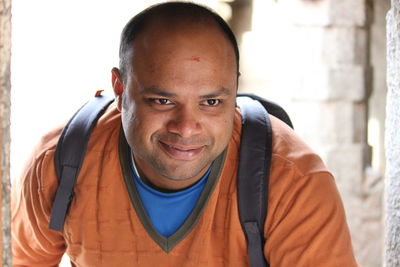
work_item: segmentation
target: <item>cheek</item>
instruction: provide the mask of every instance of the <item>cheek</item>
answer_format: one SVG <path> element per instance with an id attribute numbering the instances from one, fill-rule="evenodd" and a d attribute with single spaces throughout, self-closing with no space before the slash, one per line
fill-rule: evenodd
<path id="1" fill-rule="evenodd" d="M 140 129 L 141 129 L 140 125 L 142 120 L 141 120 L 140 116 L 136 107 L 136 105 L 132 104 L 128 104 L 127 101 L 123 101 L 122 104 L 121 118 L 124 131 L 126 137 L 128 142 L 131 147 L 136 145 L 138 142 L 138 138 L 140 135 Z"/>
<path id="2" fill-rule="evenodd" d="M 129 125 L 131 129 L 131 136 L 136 142 L 138 146 L 142 146 L 147 143 L 152 142 L 152 137 L 156 134 L 164 131 L 167 119 L 165 115 L 160 114 L 156 114 L 146 109 L 137 108 L 133 114 L 128 118 L 129 122 Z"/>
<path id="3" fill-rule="evenodd" d="M 217 145 L 221 145 L 223 146 L 228 142 L 231 137 L 233 128 L 233 115 L 232 115 L 228 112 L 224 117 L 211 123 L 210 124 L 211 130 L 213 134 L 216 139 Z"/>

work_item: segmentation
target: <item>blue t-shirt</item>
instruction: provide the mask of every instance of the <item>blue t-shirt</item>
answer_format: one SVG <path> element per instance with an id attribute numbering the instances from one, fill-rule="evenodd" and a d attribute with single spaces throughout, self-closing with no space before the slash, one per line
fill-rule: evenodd
<path id="1" fill-rule="evenodd" d="M 185 221 L 192 211 L 196 204 L 203 190 L 211 170 L 211 166 L 206 173 L 197 183 L 190 187 L 179 192 L 167 193 L 160 192 L 147 185 L 140 179 L 135 167 L 132 158 L 131 163 L 131 167 L 133 174 L 135 185 L 145 210 L 154 228 L 164 237 L 168 237 L 175 233 Z"/>

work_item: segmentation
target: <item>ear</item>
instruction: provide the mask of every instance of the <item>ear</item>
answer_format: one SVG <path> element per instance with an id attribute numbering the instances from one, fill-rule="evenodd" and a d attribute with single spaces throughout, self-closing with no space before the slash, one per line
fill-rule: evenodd
<path id="1" fill-rule="evenodd" d="M 118 68 L 113 68 L 111 72 L 112 72 L 112 85 L 115 97 L 116 97 L 117 104 L 117 108 L 120 112 L 122 109 L 122 97 L 124 89 L 124 85 L 119 71 Z"/>

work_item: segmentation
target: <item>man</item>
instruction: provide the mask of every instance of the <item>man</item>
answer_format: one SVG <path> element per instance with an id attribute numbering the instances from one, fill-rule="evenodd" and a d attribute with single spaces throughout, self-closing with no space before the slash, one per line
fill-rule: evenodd
<path id="1" fill-rule="evenodd" d="M 235 104 L 237 90 L 239 54 L 234 36 L 221 18 L 205 8 L 190 3 L 168 3 L 152 7 L 136 16 L 127 24 L 122 34 L 120 50 L 120 69 L 112 69 L 112 83 L 117 101 L 102 117 L 91 135 L 86 156 L 75 189 L 75 194 L 62 233 L 48 229 L 51 206 L 57 187 L 54 165 L 54 153 L 61 129 L 57 129 L 44 137 L 27 167 L 20 183 L 13 188 L 13 252 L 15 266 L 53 266 L 58 264 L 63 254 L 68 253 L 74 266 L 248 266 L 246 240 L 239 221 L 236 178 L 241 129 L 241 115 Z M 332 177 L 319 158 L 283 123 L 271 116 L 273 132 L 273 149 L 269 193 L 268 215 L 265 225 L 265 243 L 264 254 L 271 266 L 356 266 L 341 201 Z"/>

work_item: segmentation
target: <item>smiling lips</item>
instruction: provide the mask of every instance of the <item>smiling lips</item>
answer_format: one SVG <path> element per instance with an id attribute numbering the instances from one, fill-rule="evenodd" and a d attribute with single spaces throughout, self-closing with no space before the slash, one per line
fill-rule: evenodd
<path id="1" fill-rule="evenodd" d="M 159 142 L 164 151 L 170 156 L 175 159 L 182 160 L 193 160 L 196 156 L 202 152 L 205 146 L 198 146 L 200 145 L 192 146 L 184 146 L 168 144 L 160 141 Z"/>

